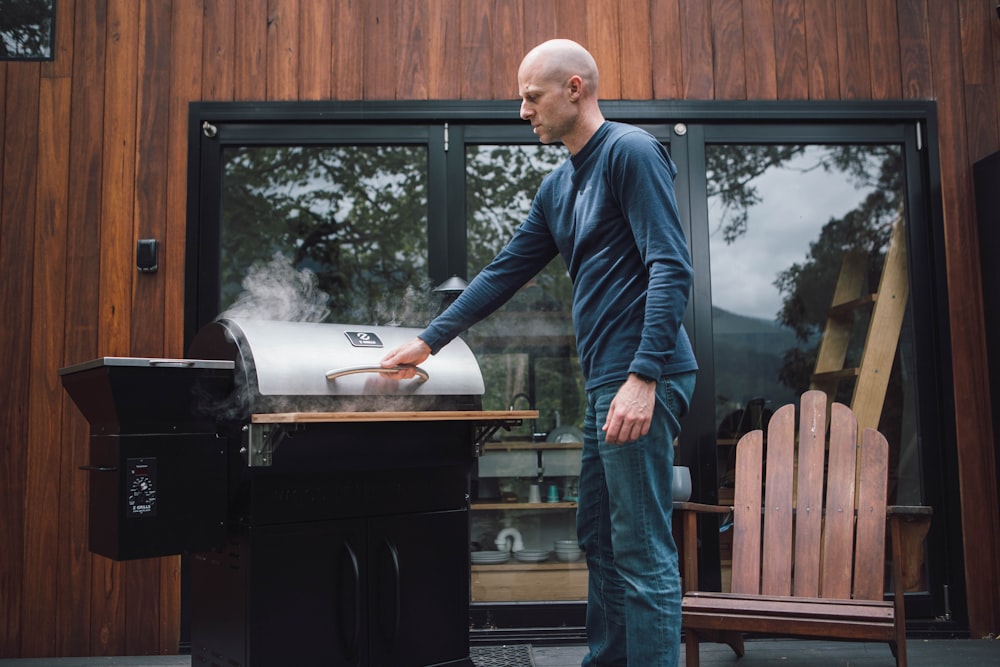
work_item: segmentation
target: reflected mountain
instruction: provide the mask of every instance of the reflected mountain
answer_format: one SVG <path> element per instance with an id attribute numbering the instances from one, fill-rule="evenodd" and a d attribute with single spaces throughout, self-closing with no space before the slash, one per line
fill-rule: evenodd
<path id="1" fill-rule="evenodd" d="M 744 407 L 753 398 L 764 398 L 768 406 L 778 406 L 797 400 L 796 391 L 780 383 L 779 374 L 787 351 L 792 348 L 813 349 L 817 341 L 800 342 L 792 330 L 773 320 L 741 315 L 713 306 L 715 390 L 718 401 L 717 410 L 719 419 L 734 410 Z"/>

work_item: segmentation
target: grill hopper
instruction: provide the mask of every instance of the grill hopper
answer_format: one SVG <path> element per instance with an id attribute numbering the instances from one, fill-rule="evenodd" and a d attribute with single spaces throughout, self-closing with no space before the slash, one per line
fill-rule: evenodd
<path id="1" fill-rule="evenodd" d="M 463 341 L 456 339 L 421 366 L 422 375 L 410 380 L 391 380 L 379 367 L 380 360 L 389 350 L 414 338 L 420 330 L 407 328 L 340 324 L 221 319 L 201 328 L 187 354 L 192 359 L 232 360 L 235 364 L 235 390 L 229 401 L 212 408 L 230 420 L 245 420 L 253 413 L 300 412 L 374 412 L 409 410 L 481 410 L 484 385 L 477 361 Z"/>
<path id="2" fill-rule="evenodd" d="M 64 387 L 90 424 L 89 464 L 83 467 L 89 475 L 89 550 L 119 561 L 178 553 L 185 549 L 205 549 L 219 543 L 225 536 L 227 506 L 228 440 L 220 437 L 213 419 L 199 407 L 205 403 L 221 401 L 231 392 L 233 362 L 115 357 L 104 357 L 58 370 Z"/>

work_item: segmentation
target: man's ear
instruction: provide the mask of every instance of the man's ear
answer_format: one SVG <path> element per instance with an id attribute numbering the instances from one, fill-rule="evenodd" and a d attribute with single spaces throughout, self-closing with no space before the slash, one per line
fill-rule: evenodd
<path id="1" fill-rule="evenodd" d="M 582 78 L 578 75 L 572 75 L 567 82 L 567 87 L 572 101 L 576 101 L 582 96 L 583 90 L 583 83 Z"/>

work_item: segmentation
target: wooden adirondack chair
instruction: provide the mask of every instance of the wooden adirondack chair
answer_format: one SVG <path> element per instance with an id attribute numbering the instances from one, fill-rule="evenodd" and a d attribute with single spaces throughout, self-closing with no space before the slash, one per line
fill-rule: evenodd
<path id="1" fill-rule="evenodd" d="M 737 446 L 731 593 L 685 591 L 682 612 L 688 667 L 699 666 L 699 641 L 727 642 L 740 657 L 743 653 L 742 633 L 888 642 L 899 667 L 906 667 L 905 626 L 902 577 L 903 521 L 916 521 L 929 526 L 930 508 L 887 508 L 888 446 L 885 438 L 875 429 L 865 429 L 859 444 L 857 420 L 849 408 L 839 403 L 832 404 L 827 447 L 827 400 L 823 391 L 808 391 L 802 396 L 797 443 L 794 405 L 786 405 L 773 413 L 767 434 L 765 467 L 763 431 L 757 430 L 743 435 Z M 720 507 L 676 502 L 675 515 L 682 523 L 685 589 L 697 586 L 695 512 L 720 512 Z M 884 601 L 887 517 L 892 541 L 893 601 Z"/>

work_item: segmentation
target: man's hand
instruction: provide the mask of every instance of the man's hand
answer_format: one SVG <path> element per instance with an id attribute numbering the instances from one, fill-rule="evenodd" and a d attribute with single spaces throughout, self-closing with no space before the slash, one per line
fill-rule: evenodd
<path id="1" fill-rule="evenodd" d="M 622 444 L 636 440 L 648 433 L 654 411 L 656 383 L 643 381 L 633 374 L 629 374 L 628 378 L 618 391 L 610 406 L 604 428 L 606 442 L 610 444 Z"/>
<path id="2" fill-rule="evenodd" d="M 379 365 L 384 368 L 391 368 L 400 367 L 397 372 L 385 375 L 388 377 L 398 380 L 414 378 L 416 374 L 413 368 L 427 359 L 430 355 L 431 349 L 423 340 L 418 337 L 392 350 L 384 356 Z"/>

